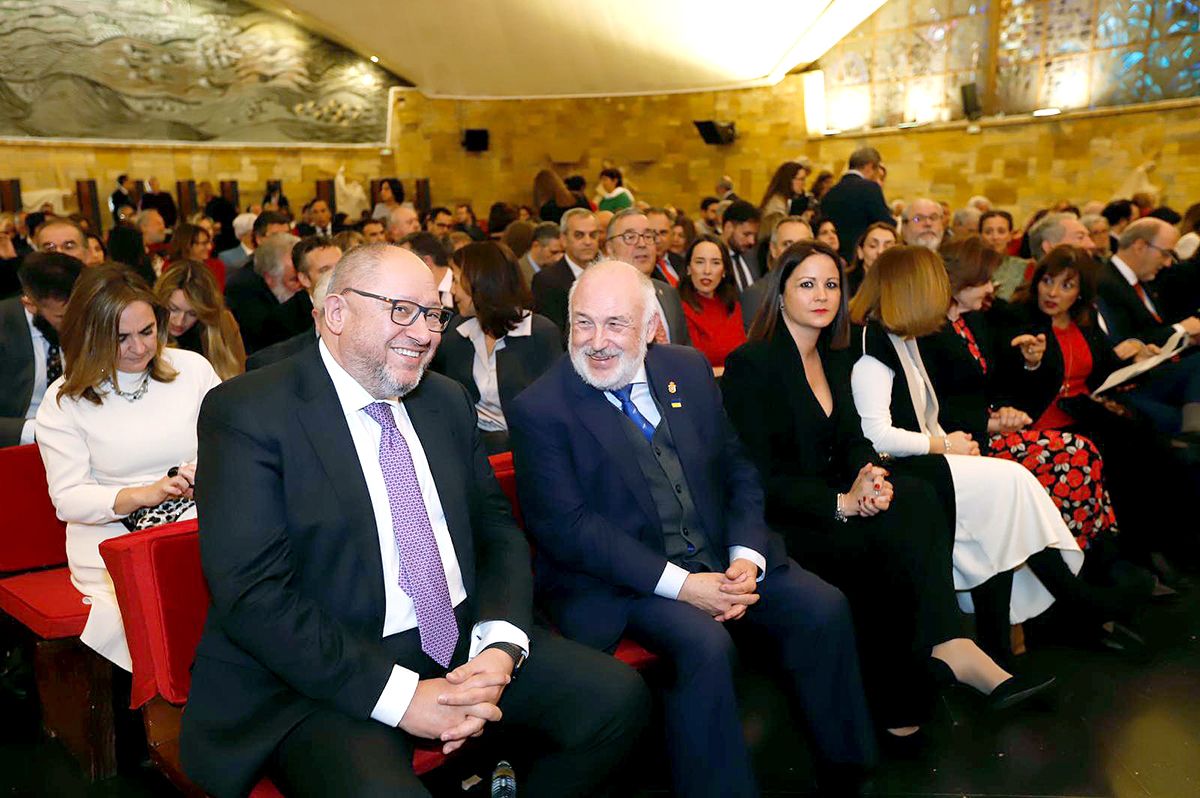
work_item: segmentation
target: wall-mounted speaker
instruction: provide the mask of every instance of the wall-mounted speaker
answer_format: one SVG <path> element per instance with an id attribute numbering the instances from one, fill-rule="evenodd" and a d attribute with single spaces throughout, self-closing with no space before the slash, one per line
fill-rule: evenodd
<path id="1" fill-rule="evenodd" d="M 978 120 L 983 114 L 983 109 L 978 96 L 978 88 L 976 83 L 971 83 L 963 84 L 960 88 L 962 103 L 965 116 L 970 120 Z"/>
<path id="2" fill-rule="evenodd" d="M 467 129 L 463 131 L 462 141 L 462 145 L 465 150 L 469 152 L 484 152 L 489 149 L 490 137 L 488 129 Z"/>
<path id="3" fill-rule="evenodd" d="M 719 122 L 708 120 L 693 122 L 704 142 L 711 145 L 726 145 L 732 143 L 736 137 L 735 123 L 731 122 Z"/>

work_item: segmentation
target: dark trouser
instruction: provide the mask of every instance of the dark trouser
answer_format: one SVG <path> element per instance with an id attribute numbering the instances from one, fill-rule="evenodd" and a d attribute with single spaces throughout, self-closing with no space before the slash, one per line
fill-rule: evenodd
<path id="1" fill-rule="evenodd" d="M 517 774 L 521 796 L 583 796 L 600 794 L 611 784 L 622 761 L 638 741 L 649 714 L 649 698 L 642 680 L 633 670 L 609 656 L 537 629 L 531 633 L 530 658 L 499 700 L 504 718 L 486 728 L 485 734 L 516 734 L 545 743 L 545 751 L 526 772 Z M 273 772 L 286 796 L 426 797 L 430 795 L 412 771 L 413 737 L 373 720 L 355 718 L 325 708 L 309 716 L 286 737 L 277 749 Z M 426 658 L 419 670 L 424 679 L 445 674 Z M 452 664 L 459 665 L 464 658 L 459 655 Z"/>
<path id="2" fill-rule="evenodd" d="M 736 640 L 744 636 L 760 638 L 771 657 L 770 664 L 779 666 L 786 675 L 788 689 L 813 746 L 819 766 L 870 766 L 874 760 L 874 737 L 861 684 L 852 622 L 846 598 L 836 589 L 791 561 L 768 574 L 759 584 L 760 601 L 740 619 L 722 625 L 702 610 L 682 602 L 656 597 L 637 599 L 630 610 L 627 634 L 667 659 L 673 669 L 673 679 L 665 694 L 666 730 L 674 793 L 681 798 L 733 798 L 758 794 L 741 726 L 735 692 Z"/>
<path id="3" fill-rule="evenodd" d="M 952 576 L 953 526 L 939 509 L 937 493 L 923 480 L 892 474 L 896 500 L 887 511 L 872 517 L 851 517 L 845 525 L 831 518 L 803 517 L 796 526 L 782 529 L 791 556 L 845 593 L 852 607 L 865 684 L 875 718 L 887 728 L 919 725 L 928 719 L 935 696 L 928 669 L 931 647 L 962 635 Z"/>
<path id="4" fill-rule="evenodd" d="M 1159 432 L 1169 435 L 1177 435 L 1181 429 L 1181 408 L 1186 404 L 1200 402 L 1200 357 L 1189 355 L 1176 362 L 1162 363 L 1140 381 L 1136 387 L 1127 392 L 1114 392 L 1110 396 L 1142 412 Z"/>

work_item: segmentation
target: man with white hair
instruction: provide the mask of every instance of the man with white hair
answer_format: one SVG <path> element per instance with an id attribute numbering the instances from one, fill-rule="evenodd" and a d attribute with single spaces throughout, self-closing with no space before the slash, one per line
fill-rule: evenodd
<path id="1" fill-rule="evenodd" d="M 768 642 L 813 746 L 821 795 L 853 795 L 874 756 L 874 733 L 865 705 L 847 600 L 840 592 L 790 560 L 763 519 L 763 495 L 757 474 L 728 421 L 707 358 L 690 348 L 650 343 L 656 325 L 656 299 L 651 279 L 628 264 L 608 260 L 592 266 L 574 282 L 569 300 L 570 352 L 514 400 L 510 422 L 519 489 L 527 530 L 537 544 L 536 582 L 552 619 L 565 636 L 600 650 L 611 650 L 626 633 L 660 656 L 673 673 L 665 692 L 666 744 L 676 796 L 742 796 L 758 794 L 737 707 L 735 662 L 739 644 L 749 636 Z"/>
<path id="2" fill-rule="evenodd" d="M 167 237 L 167 228 L 161 214 L 157 210 L 149 209 L 139 213 L 136 218 L 136 225 L 143 237 L 143 242 L 148 252 L 153 252 L 165 242 Z"/>
<path id="3" fill-rule="evenodd" d="M 927 198 L 918 198 L 906 208 L 901 231 L 905 244 L 912 246 L 922 246 L 936 252 L 940 247 L 945 234 L 945 215 L 939 203 Z"/>
<path id="4" fill-rule="evenodd" d="M 954 212 L 951 221 L 952 238 L 959 241 L 978 234 L 979 224 L 982 212 L 973 207 L 969 206 Z"/>
<path id="5" fill-rule="evenodd" d="M 981 215 L 988 212 L 993 207 L 990 201 L 986 196 L 980 195 L 975 195 L 970 198 L 967 203 L 967 207 L 976 209 Z"/>
<path id="6" fill-rule="evenodd" d="M 250 260 L 254 251 L 254 226 L 257 216 L 252 213 L 241 213 L 233 219 L 233 231 L 240 244 L 217 254 L 219 258 L 225 264 L 228 272 L 241 268 Z"/>
<path id="7" fill-rule="evenodd" d="M 407 236 L 420 231 L 420 224 L 419 215 L 412 204 L 406 202 L 398 206 L 391 211 L 388 218 L 387 232 L 388 240 L 392 243 L 398 243 Z"/>
<path id="8" fill-rule="evenodd" d="M 287 233 L 278 233 L 266 239 L 255 252 L 252 269 L 244 268 L 237 271 L 228 279 L 225 290 L 226 303 L 239 324 L 247 355 L 271 345 L 291 336 L 282 320 L 280 306 L 291 298 L 301 287 L 292 259 L 292 249 L 301 239 Z"/>
<path id="9" fill-rule="evenodd" d="M 777 223 L 770 237 L 768 255 L 768 278 L 758 280 L 743 292 L 740 298 L 740 304 L 744 327 L 748 331 L 764 301 L 771 284 L 769 273 L 774 271 L 780 257 L 787 248 L 799 241 L 814 238 L 811 226 L 800 216 L 787 216 Z"/>
<path id="10" fill-rule="evenodd" d="M 1027 233 L 1031 251 L 1035 259 L 1039 260 L 1056 246 L 1063 244 L 1068 244 L 1092 253 L 1096 246 L 1087 229 L 1073 213 L 1062 213 L 1049 213 L 1032 226 Z"/>

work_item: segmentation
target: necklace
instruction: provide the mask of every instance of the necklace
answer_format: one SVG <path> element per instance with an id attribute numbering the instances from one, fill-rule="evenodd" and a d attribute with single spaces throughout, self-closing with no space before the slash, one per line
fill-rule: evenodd
<path id="1" fill-rule="evenodd" d="M 117 385 L 115 380 L 110 379 L 109 383 L 115 393 L 122 398 L 131 403 L 140 400 L 148 391 L 150 379 L 150 373 L 148 370 L 143 377 L 139 386 L 134 391 L 122 391 Z"/>

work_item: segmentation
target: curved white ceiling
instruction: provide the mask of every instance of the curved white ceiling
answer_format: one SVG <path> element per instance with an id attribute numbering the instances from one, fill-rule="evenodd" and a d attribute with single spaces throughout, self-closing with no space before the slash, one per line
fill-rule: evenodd
<path id="1" fill-rule="evenodd" d="M 514 98 L 662 93 L 753 86 L 777 81 L 788 71 L 812 62 L 880 6 L 884 0 L 336 0 L 263 0 L 257 4 L 276 11 L 367 56 L 376 55 L 384 67 L 405 78 L 430 97 Z"/>

